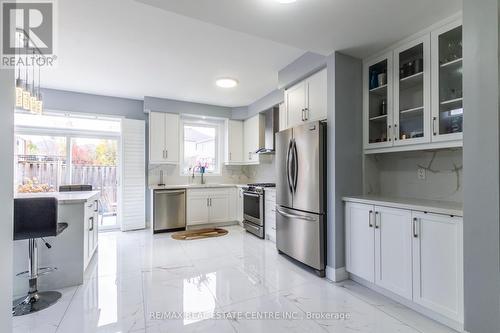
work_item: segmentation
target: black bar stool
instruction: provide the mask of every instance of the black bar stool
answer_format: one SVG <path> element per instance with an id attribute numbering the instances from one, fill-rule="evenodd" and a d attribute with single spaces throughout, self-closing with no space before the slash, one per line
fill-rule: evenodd
<path id="1" fill-rule="evenodd" d="M 29 280 L 29 290 L 27 295 L 14 301 L 12 311 L 14 316 L 24 315 L 42 310 L 52 305 L 58 301 L 62 293 L 51 291 L 39 292 L 37 288 L 37 280 L 39 276 L 47 274 L 56 269 L 47 267 L 41 268 L 38 267 L 38 255 L 37 238 L 41 238 L 49 249 L 51 248 L 50 244 L 45 241 L 43 237 L 57 236 L 68 227 L 68 223 L 58 223 L 58 206 L 57 199 L 52 197 L 42 198 L 20 198 L 14 199 L 14 240 L 23 240 L 28 239 L 29 253 L 29 270 L 16 275 L 26 275 Z"/>

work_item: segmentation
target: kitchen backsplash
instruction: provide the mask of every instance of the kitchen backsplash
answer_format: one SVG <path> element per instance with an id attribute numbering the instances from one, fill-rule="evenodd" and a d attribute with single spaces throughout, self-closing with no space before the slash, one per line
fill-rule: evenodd
<path id="1" fill-rule="evenodd" d="M 462 171 L 462 149 L 447 149 L 445 150 L 408 152 L 368 155 L 365 160 L 365 193 L 407 198 L 420 198 L 458 202 L 463 202 Z M 419 179 L 418 168 L 425 170 L 425 179 Z"/>

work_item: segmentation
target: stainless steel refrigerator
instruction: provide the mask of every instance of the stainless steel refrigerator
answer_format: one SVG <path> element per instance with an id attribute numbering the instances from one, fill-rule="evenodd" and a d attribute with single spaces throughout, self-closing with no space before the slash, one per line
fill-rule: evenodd
<path id="1" fill-rule="evenodd" d="M 315 269 L 318 275 L 325 276 L 326 253 L 326 124 L 322 122 L 313 122 L 308 124 L 281 131 L 276 134 L 276 161 L 277 173 L 276 196 L 276 227 L 277 247 L 279 251 Z"/>

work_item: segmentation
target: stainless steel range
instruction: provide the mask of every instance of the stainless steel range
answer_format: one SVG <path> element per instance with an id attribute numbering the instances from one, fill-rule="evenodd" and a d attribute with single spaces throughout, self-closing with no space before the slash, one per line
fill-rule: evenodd
<path id="1" fill-rule="evenodd" d="M 264 238 L 265 218 L 265 189 L 267 187 L 275 187 L 275 184 L 271 183 L 257 183 L 255 184 L 249 184 L 245 187 L 243 187 L 243 208 L 244 226 L 247 231 L 261 238 Z"/>

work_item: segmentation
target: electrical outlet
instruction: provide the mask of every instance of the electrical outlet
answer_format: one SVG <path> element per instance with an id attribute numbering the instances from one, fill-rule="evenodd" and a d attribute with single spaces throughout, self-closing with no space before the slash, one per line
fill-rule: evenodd
<path id="1" fill-rule="evenodd" d="M 426 178 L 426 170 L 423 168 L 418 168 L 417 173 L 418 179 L 421 180 L 425 180 Z"/>

